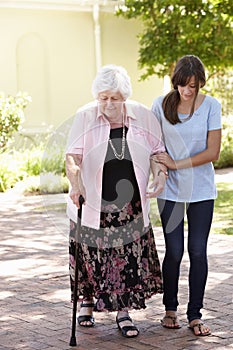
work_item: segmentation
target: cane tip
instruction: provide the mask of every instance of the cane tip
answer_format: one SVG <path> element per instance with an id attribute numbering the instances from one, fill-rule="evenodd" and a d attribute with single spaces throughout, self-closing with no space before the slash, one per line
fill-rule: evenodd
<path id="1" fill-rule="evenodd" d="M 76 338 L 77 337 L 72 337 L 71 336 L 69 345 L 72 346 L 76 346 L 77 345 Z"/>

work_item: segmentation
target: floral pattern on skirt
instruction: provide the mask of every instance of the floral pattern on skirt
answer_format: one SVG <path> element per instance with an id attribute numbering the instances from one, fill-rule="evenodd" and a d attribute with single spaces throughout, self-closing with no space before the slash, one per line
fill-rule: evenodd
<path id="1" fill-rule="evenodd" d="M 122 209 L 118 209 L 114 204 L 105 206 L 102 206 L 100 226 L 99 231 L 82 225 L 82 230 L 78 234 L 78 299 L 81 296 L 86 299 L 90 299 L 94 297 L 96 301 L 95 311 L 118 311 L 126 309 L 141 309 L 146 307 L 145 300 L 151 297 L 157 293 L 163 293 L 160 265 L 156 248 L 152 227 L 144 228 L 140 202 L 136 202 L 133 208 L 131 203 L 127 203 Z M 76 224 L 70 219 L 70 240 L 69 253 L 70 259 L 69 266 L 70 272 L 71 292 L 73 293 L 74 286 L 75 252 L 75 244 Z"/>

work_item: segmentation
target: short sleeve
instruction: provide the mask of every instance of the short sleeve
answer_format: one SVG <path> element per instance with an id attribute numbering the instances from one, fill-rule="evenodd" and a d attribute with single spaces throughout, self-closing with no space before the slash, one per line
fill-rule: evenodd
<path id="1" fill-rule="evenodd" d="M 221 120 L 221 105 L 216 98 L 211 98 L 210 105 L 209 113 L 208 118 L 208 130 L 216 130 L 221 129 L 222 125 Z"/>
<path id="2" fill-rule="evenodd" d="M 163 96 L 161 96 L 157 98 L 153 101 L 152 107 L 151 109 L 154 114 L 161 125 L 162 117 L 162 112 L 163 114 L 162 106 Z"/>

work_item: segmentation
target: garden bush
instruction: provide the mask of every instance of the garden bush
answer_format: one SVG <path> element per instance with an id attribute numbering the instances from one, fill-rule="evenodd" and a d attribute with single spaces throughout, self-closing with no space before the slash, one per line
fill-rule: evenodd
<path id="1" fill-rule="evenodd" d="M 221 151 L 220 155 L 219 160 L 215 161 L 213 166 L 217 169 L 231 167 L 233 167 L 233 116 L 226 116 L 228 117 L 223 117 L 222 128 L 222 138 Z"/>
<path id="2" fill-rule="evenodd" d="M 30 183 L 28 179 L 31 176 L 31 184 L 36 184 L 37 191 L 46 191 L 46 187 L 52 193 L 58 193 L 58 178 L 62 182 L 60 187 L 63 192 L 64 187 L 67 192 L 67 182 L 65 179 L 65 171 L 64 150 L 57 148 L 46 152 L 46 147 L 42 144 L 31 147 L 30 149 L 18 150 L 9 148 L 4 152 L 0 154 L 0 161 L 1 165 L 0 172 L 0 191 L 3 192 L 15 186 L 16 182 L 25 182 Z M 47 184 L 45 183 L 45 179 L 47 179 Z M 55 184 L 52 184 L 53 180 Z"/>
<path id="3" fill-rule="evenodd" d="M 0 93 L 0 147 L 1 151 L 6 149 L 5 148 L 13 137 L 14 133 L 20 129 L 21 125 L 24 120 L 24 110 L 27 106 L 30 101 L 31 103 L 31 97 L 26 93 L 19 92 L 15 97 L 10 95 L 6 97 L 4 93 Z"/>
<path id="4" fill-rule="evenodd" d="M 17 183 L 15 187 L 19 187 L 19 191 L 24 194 L 26 195 L 35 194 L 48 194 L 67 193 L 69 188 L 69 183 L 67 177 L 61 174 L 49 173 L 43 173 L 39 176 L 31 176 L 27 178 L 22 182 Z"/>

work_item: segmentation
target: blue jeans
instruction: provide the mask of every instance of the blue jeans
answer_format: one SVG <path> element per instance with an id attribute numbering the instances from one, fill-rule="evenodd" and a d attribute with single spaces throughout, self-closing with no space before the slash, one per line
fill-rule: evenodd
<path id="1" fill-rule="evenodd" d="M 192 203 L 179 203 L 166 200 L 158 199 L 158 206 L 161 218 L 165 241 L 166 251 L 162 267 L 164 286 L 164 291 L 163 302 L 165 306 L 165 310 L 169 310 L 176 311 L 178 304 L 178 286 L 180 270 L 180 266 L 184 251 L 184 215 L 185 209 L 187 214 L 188 230 L 188 252 L 190 261 L 189 278 L 189 300 L 187 308 L 187 315 L 189 323 L 195 319 L 200 319 L 202 315 L 199 310 L 203 307 L 203 300 L 208 271 L 207 252 L 207 242 L 212 221 L 214 205 L 214 200 L 209 200 Z"/>

